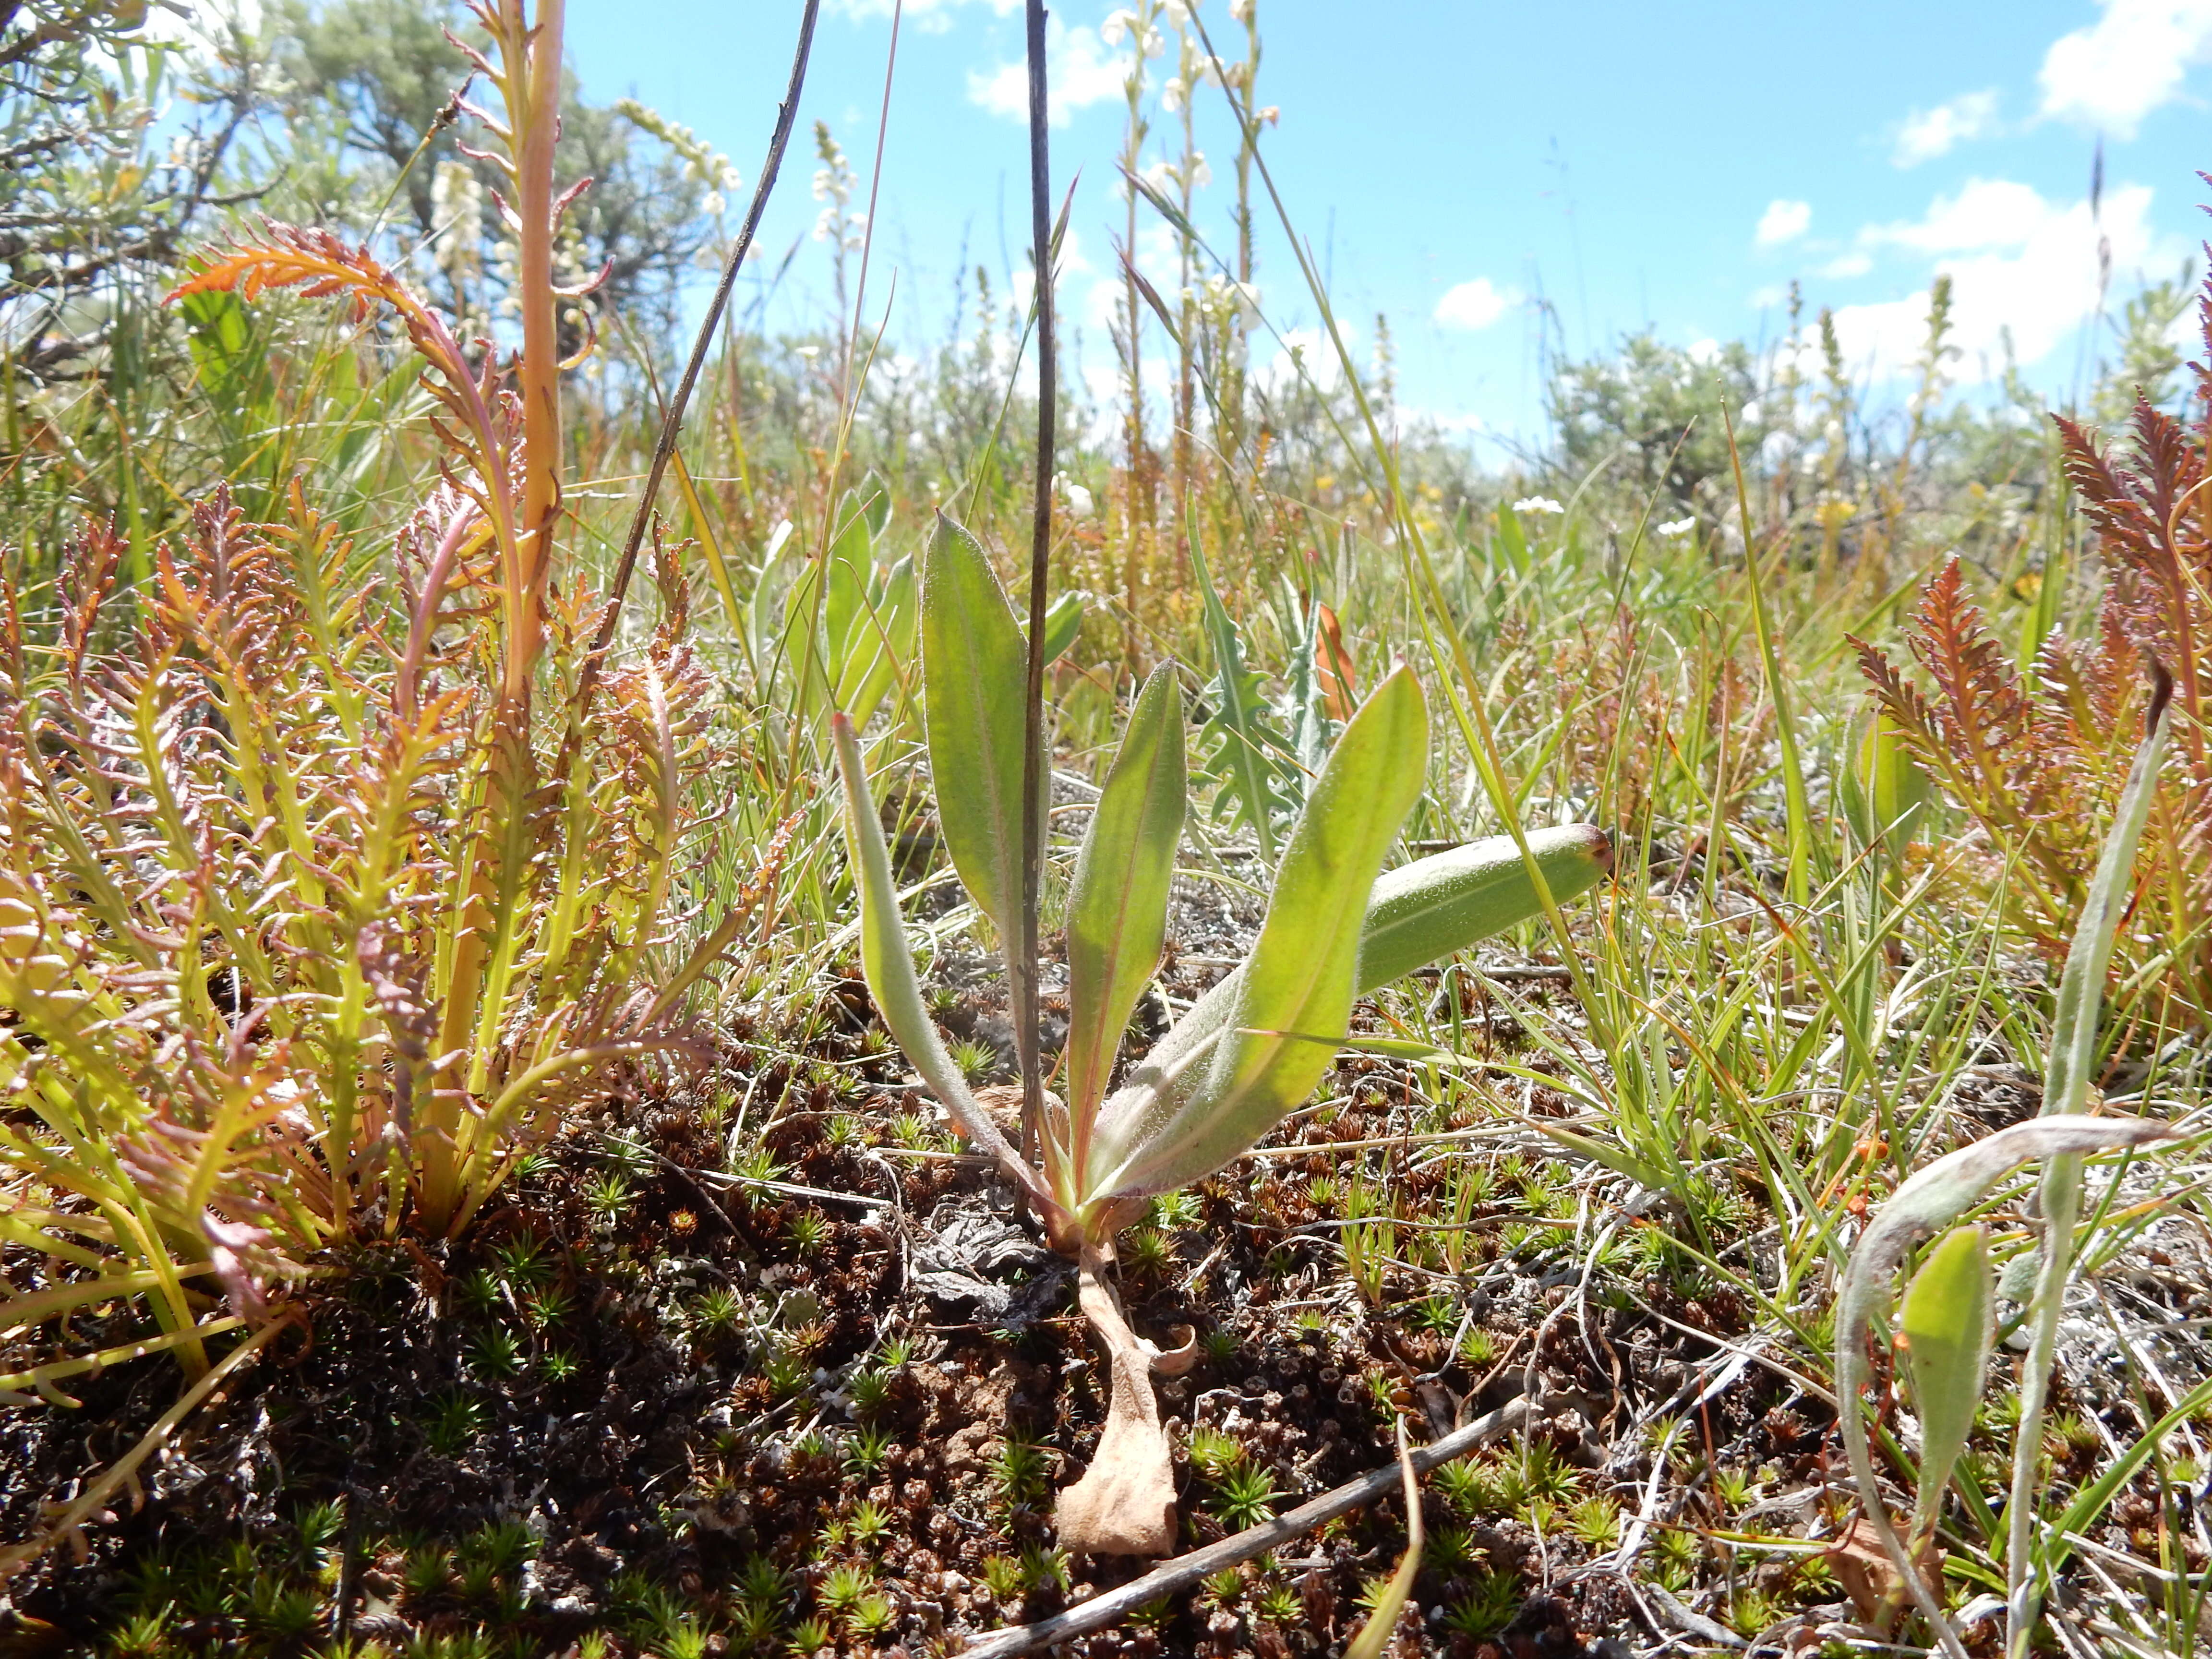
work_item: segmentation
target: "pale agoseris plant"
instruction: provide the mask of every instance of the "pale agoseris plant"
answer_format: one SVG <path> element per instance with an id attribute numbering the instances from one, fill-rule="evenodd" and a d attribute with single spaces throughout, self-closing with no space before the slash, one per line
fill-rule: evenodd
<path id="1" fill-rule="evenodd" d="M 1079 850 L 1066 904 L 1070 1024 L 1058 1082 L 1031 1158 L 1011 1142 L 966 1085 L 929 1018 L 913 966 L 857 732 L 842 714 L 831 721 L 847 798 L 846 829 L 861 898 L 864 972 L 884 1022 L 963 1133 L 1025 1191 L 1056 1248 L 1082 1262 L 1082 1305 L 1113 1352 L 1115 1405 L 1092 1472 L 1060 1499 L 1061 1541 L 1074 1549 L 1158 1553 L 1172 1542 L 1172 1480 L 1146 1371 L 1162 1358 L 1129 1331 L 1102 1275 L 1115 1237 L 1146 1198 L 1194 1182 L 1226 1166 L 1307 1096 L 1332 1063 L 1358 995 L 1539 912 L 1537 888 L 1512 842 L 1502 837 L 1420 860 L 1376 880 L 1427 774 L 1427 715 L 1421 687 L 1406 667 L 1387 675 L 1353 715 L 1313 782 L 1277 864 L 1267 915 L 1248 959 L 1175 1025 L 1117 1091 L 1111 1087 L 1121 1035 L 1158 962 L 1188 793 L 1182 696 L 1173 664 L 1157 669 L 1139 692 Z M 941 517 L 922 561 L 921 641 L 927 737 L 944 840 L 963 884 L 1003 940 L 1019 938 L 1025 641 L 981 548 L 963 529 Z M 1555 898 L 1580 893 L 1608 867 L 1609 843 L 1595 826 L 1577 825 L 1530 835 L 1531 852 Z"/>

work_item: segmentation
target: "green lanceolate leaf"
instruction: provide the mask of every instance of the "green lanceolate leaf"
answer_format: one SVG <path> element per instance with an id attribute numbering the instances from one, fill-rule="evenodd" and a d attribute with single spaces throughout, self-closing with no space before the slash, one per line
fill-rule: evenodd
<path id="1" fill-rule="evenodd" d="M 2154 1120 L 2066 1115 L 2041 1117 L 2011 1126 L 1938 1159 L 1909 1177 L 1871 1218 L 1853 1249 L 1838 1291 L 1834 1373 L 1844 1444 L 1870 1524 L 1919 1607 L 1952 1659 L 1965 1659 L 1966 1649 L 1948 1624 L 1892 1524 L 1871 1454 L 1860 1394 L 1869 1380 L 1867 1345 L 1875 1312 L 1885 1297 L 1888 1281 L 1914 1238 L 1950 1225 L 1997 1181 L 2031 1161 L 2080 1156 L 2172 1139 L 2174 1129 Z"/>
<path id="2" fill-rule="evenodd" d="M 1411 863 L 1382 876 L 1374 884 L 1363 928 L 1356 988 L 1363 994 L 1541 913 L 1537 891 L 1511 836 L 1492 836 Z M 1578 824 L 1528 832 L 1529 849 L 1556 902 L 1564 903 L 1592 886 L 1613 866 L 1610 838 L 1595 825 Z M 1165 1069 L 1223 1026 L 1241 993 L 1242 967 L 1210 989 L 1156 1046 L 1145 1064 L 1147 1073 Z"/>
<path id="3" fill-rule="evenodd" d="M 1922 1425 L 1921 1461 L 1913 1531 L 1923 1536 L 1935 1522 L 1949 1477 L 1966 1444 L 1981 1395 L 1993 1335 L 1991 1273 L 1985 1232 L 1980 1227 L 1955 1228 L 1933 1249 L 1907 1289 L 1900 1310 L 1900 1328 L 1915 1406 Z"/>
<path id="4" fill-rule="evenodd" d="M 855 625 L 866 611 L 868 581 L 873 569 L 872 532 L 858 498 L 848 490 L 839 501 L 828 559 L 830 580 L 824 608 L 824 624 L 829 662 L 833 674 L 848 653 Z"/>
<path id="5" fill-rule="evenodd" d="M 980 543 L 941 513 L 924 556 L 921 585 L 921 647 L 927 738 L 942 832 L 955 867 L 971 896 L 1006 942 L 1018 937 L 1023 837 L 1019 803 L 1023 790 L 1026 648 L 1020 629 Z"/>
<path id="6" fill-rule="evenodd" d="M 1510 507 L 1502 502 L 1497 510 L 1498 530 L 1497 544 L 1510 569 L 1516 575 L 1527 575 L 1531 567 L 1525 534 L 1517 516 Z"/>
<path id="7" fill-rule="evenodd" d="M 1364 921 L 1377 870 L 1425 782 L 1427 758 L 1426 705 L 1411 671 L 1401 668 L 1386 678 L 1349 723 L 1317 781 L 1284 853 L 1267 915 L 1224 1024 L 1227 1030 L 1188 1092 L 1163 1091 L 1149 1109 L 1127 1109 L 1101 1121 L 1092 1163 L 1100 1174 L 1085 1198 L 1142 1195 L 1183 1185 L 1226 1164 L 1305 1097 L 1333 1061 L 1332 1049 L 1311 1037 L 1341 1038 L 1348 1024 Z M 1150 1060 L 1127 1094 L 1146 1095 L 1161 1069 Z"/>
<path id="8" fill-rule="evenodd" d="M 1050 1201 L 1036 1174 L 1015 1153 L 985 1109 L 969 1091 L 928 1014 L 915 971 L 891 873 L 890 858 L 853 726 L 842 714 L 834 714 L 830 722 L 843 787 L 845 836 L 861 904 L 861 953 L 864 977 L 884 1025 L 968 1139 L 1041 1200 Z"/>
<path id="9" fill-rule="evenodd" d="M 905 665 L 912 661 L 915 631 L 917 574 L 910 557 L 898 561 L 886 574 L 854 627 L 840 678 L 836 703 L 851 716 L 856 727 L 863 730 Z"/>
<path id="10" fill-rule="evenodd" d="M 1873 847 L 1879 840 L 1896 850 L 1912 842 L 1935 795 L 1933 786 L 1911 755 L 1903 734 L 1886 711 L 1878 709 L 1865 721 L 1844 781 L 1843 798 L 1847 818 L 1861 847 Z"/>
<path id="11" fill-rule="evenodd" d="M 1363 931 L 1358 981 L 1362 992 L 1381 987 L 1483 939 L 1536 917 L 1542 909 L 1535 888 L 1512 836 L 1492 836 L 1411 863 L 1382 876 L 1374 885 Z M 1595 884 L 1613 866 L 1610 837 L 1595 825 L 1576 824 L 1527 832 L 1529 851 L 1556 902 L 1565 903 Z"/>
<path id="12" fill-rule="evenodd" d="M 2131 893 L 2135 857 L 2153 801 L 2170 731 L 2168 708 L 2173 682 L 2158 667 L 2146 734 L 2137 750 L 2071 943 L 2057 1000 L 2042 1109 L 2045 1114 L 2066 1114 L 2080 1110 L 2094 1067 L 2106 980 L 2117 929 Z"/>
<path id="13" fill-rule="evenodd" d="M 1075 1128 L 1077 1161 L 1082 1162 L 1089 1124 L 1104 1097 L 1121 1034 L 1158 960 L 1164 939 L 1166 907 L 1186 806 L 1187 784 L 1182 704 L 1175 665 L 1158 667 L 1141 690 L 1079 855 L 1067 904 L 1066 939 L 1072 1011 L 1062 1091 Z"/>
<path id="14" fill-rule="evenodd" d="M 856 493 L 860 502 L 860 509 L 872 536 L 880 539 L 888 526 L 892 507 L 890 487 L 878 471 L 872 469 L 863 479 Z"/>

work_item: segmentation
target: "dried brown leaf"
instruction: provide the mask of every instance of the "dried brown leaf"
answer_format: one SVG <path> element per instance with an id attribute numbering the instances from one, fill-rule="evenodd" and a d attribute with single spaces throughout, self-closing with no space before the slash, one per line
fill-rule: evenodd
<path id="1" fill-rule="evenodd" d="M 1095 1248 L 1085 1247 L 1079 1262 L 1079 1293 L 1081 1308 L 1108 1352 L 1111 1381 L 1107 1420 L 1091 1466 L 1083 1477 L 1060 1494 L 1054 1515 L 1060 1545 L 1068 1551 L 1093 1555 L 1165 1556 L 1172 1550 L 1176 1535 L 1175 1484 L 1170 1449 L 1162 1423 L 1151 1376 L 1161 1355 L 1130 1328 L 1113 1290 L 1103 1277 L 1104 1261 Z"/>

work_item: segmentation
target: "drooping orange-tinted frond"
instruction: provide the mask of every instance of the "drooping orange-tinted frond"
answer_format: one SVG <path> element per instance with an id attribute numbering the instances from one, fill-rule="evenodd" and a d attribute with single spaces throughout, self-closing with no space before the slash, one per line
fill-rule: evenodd
<path id="1" fill-rule="evenodd" d="M 167 297 L 169 302 L 203 291 L 235 292 L 250 301 L 270 289 L 295 289 L 306 298 L 319 298 L 343 292 L 355 300 L 356 320 L 365 320 L 380 303 L 404 315 L 422 309 L 421 303 L 396 276 L 365 247 L 351 247 L 329 231 L 271 222 L 264 225 L 264 240 L 246 243 L 208 259 L 198 273 L 177 286 Z"/>

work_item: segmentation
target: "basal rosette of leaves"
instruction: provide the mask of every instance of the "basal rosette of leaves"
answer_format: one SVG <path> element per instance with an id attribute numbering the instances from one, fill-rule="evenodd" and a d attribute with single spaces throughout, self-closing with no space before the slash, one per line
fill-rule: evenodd
<path id="1" fill-rule="evenodd" d="M 1429 775 L 1426 699 L 1410 668 L 1382 677 L 1352 715 L 1314 777 L 1271 874 L 1268 910 L 1248 957 L 1114 1083 L 1126 1028 L 1159 962 L 1191 791 L 1183 697 L 1172 662 L 1157 668 L 1139 692 L 1085 834 L 1066 897 L 1069 1028 L 1054 1099 L 1015 1143 L 966 1085 L 930 1018 L 915 968 L 857 724 L 841 712 L 830 722 L 844 794 L 846 839 L 860 904 L 862 969 L 883 1022 L 963 1134 L 1029 1196 L 1053 1245 L 1079 1262 L 1079 1305 L 1111 1357 L 1109 1419 L 1088 1474 L 1060 1494 L 1055 1521 L 1063 1547 L 1091 1554 L 1163 1554 L 1175 1538 L 1174 1474 L 1150 1377 L 1186 1368 L 1196 1350 L 1162 1352 L 1133 1330 L 1107 1276 L 1115 1238 L 1147 1198 L 1224 1170 L 1311 1092 L 1345 1042 L 1356 998 L 1588 890 L 1611 866 L 1610 838 L 1590 823 L 1529 833 L 1526 854 L 1507 836 L 1382 871 Z M 920 640 L 928 755 L 945 845 L 963 885 L 1002 940 L 1022 936 L 1022 843 L 1042 817 L 1042 801 L 1025 799 L 1024 730 L 1023 666 L 1029 646 L 980 542 L 942 514 L 921 560 Z"/>

